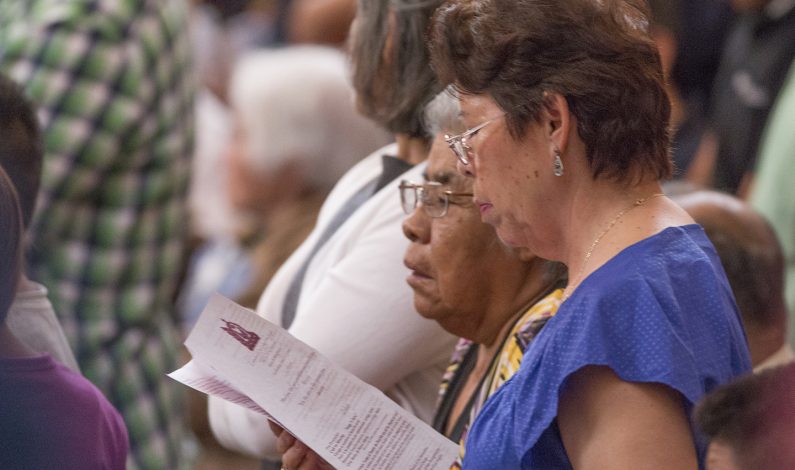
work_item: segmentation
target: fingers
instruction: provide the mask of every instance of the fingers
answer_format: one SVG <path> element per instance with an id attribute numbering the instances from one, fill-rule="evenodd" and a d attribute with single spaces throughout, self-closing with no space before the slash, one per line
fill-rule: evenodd
<path id="1" fill-rule="evenodd" d="M 284 454 L 292 448 L 294 444 L 299 443 L 289 432 L 282 432 L 277 439 L 276 445 L 278 453 Z"/>
<path id="2" fill-rule="evenodd" d="M 283 433 L 284 429 L 277 424 L 270 420 L 266 420 L 271 430 L 276 437 L 278 437 Z"/>
<path id="3" fill-rule="evenodd" d="M 299 441 L 293 439 L 294 444 L 283 452 L 282 453 L 282 460 L 283 466 L 292 470 L 302 470 L 310 468 L 311 460 L 306 459 L 307 453 L 307 447 Z"/>
<path id="4" fill-rule="evenodd" d="M 333 469 L 329 466 L 312 450 L 307 448 L 304 458 L 301 464 L 298 468 L 298 470 L 316 470 Z"/>
<path id="5" fill-rule="evenodd" d="M 271 421 L 267 421 L 271 430 L 277 437 L 277 451 L 282 454 L 282 470 L 333 470 L 333 467 L 329 465 L 314 452 L 304 444 L 278 425 Z"/>

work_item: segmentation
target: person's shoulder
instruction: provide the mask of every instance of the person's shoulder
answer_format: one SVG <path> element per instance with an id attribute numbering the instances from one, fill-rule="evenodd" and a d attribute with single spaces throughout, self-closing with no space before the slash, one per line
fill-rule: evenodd
<path id="1" fill-rule="evenodd" d="M 18 394 L 28 390 L 24 398 L 25 406 L 31 412 L 24 416 L 28 421 L 46 419 L 56 429 L 71 429 L 73 434 L 61 436 L 63 440 L 60 444 L 72 445 L 87 453 L 84 457 L 89 461 L 111 459 L 119 464 L 123 462 L 128 450 L 128 439 L 127 430 L 121 415 L 96 386 L 83 376 L 55 361 L 48 355 L 18 359 L 18 372 L 15 377 L 21 387 L 16 389 Z"/>
<path id="2" fill-rule="evenodd" d="M 673 326 L 704 322 L 704 316 L 725 318 L 733 310 L 729 288 L 714 249 L 700 226 L 693 224 L 684 226 L 668 228 L 625 249 L 588 277 L 564 305 L 571 311 L 565 318 L 587 323 L 596 329 L 625 330 L 628 325 L 652 324 Z M 720 303 L 721 309 L 711 308 Z"/>
<path id="3" fill-rule="evenodd" d="M 595 272 L 592 281 L 602 289 L 610 287 L 627 288 L 627 283 L 643 283 L 664 275 L 669 272 L 700 264 L 713 266 L 717 258 L 714 248 L 701 227 L 695 223 L 689 225 L 669 227 L 624 249 Z"/>
<path id="4" fill-rule="evenodd" d="M 612 341 L 623 348 L 639 343 L 662 344 L 685 342 L 698 343 L 706 348 L 706 336 L 721 331 L 721 338 L 729 338 L 733 341 L 742 336 L 739 318 L 729 285 L 713 247 L 700 226 L 693 224 L 679 227 L 671 227 L 633 246 L 621 253 L 613 263 L 595 275 L 592 283 L 578 295 L 577 291 L 572 295 L 570 308 L 574 314 L 565 316 L 574 319 L 585 329 L 596 331 L 610 331 L 618 334 L 604 336 L 598 341 Z M 723 346 L 717 338 L 710 347 L 720 350 Z M 578 328 L 574 323 L 567 322 L 568 328 Z"/>

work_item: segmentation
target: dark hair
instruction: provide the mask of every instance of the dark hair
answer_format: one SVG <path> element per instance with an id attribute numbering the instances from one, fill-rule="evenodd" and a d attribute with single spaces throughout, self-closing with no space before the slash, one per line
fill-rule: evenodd
<path id="1" fill-rule="evenodd" d="M 423 128 L 422 116 L 425 106 L 442 88 L 430 66 L 430 55 L 426 38 L 431 16 L 442 0 L 359 0 L 357 14 L 349 44 L 353 65 L 353 84 L 360 98 L 360 108 L 365 115 L 381 124 L 391 132 L 407 134 L 413 137 L 427 138 Z M 385 60 L 384 52 L 391 31 L 391 56 Z"/>
<path id="2" fill-rule="evenodd" d="M 681 15 L 680 11 L 679 0 L 649 0 L 649 6 L 651 14 L 651 25 L 662 27 L 670 31 L 675 37 L 679 36 L 681 28 Z"/>
<path id="3" fill-rule="evenodd" d="M 777 325 L 785 321 L 784 292 L 784 261 L 782 249 L 775 233 L 768 223 L 757 214 L 753 214 L 756 222 L 729 216 L 725 224 L 695 220 L 703 226 L 708 237 L 715 247 L 725 271 L 745 324 L 766 328 Z"/>
<path id="4" fill-rule="evenodd" d="M 23 231 L 21 211 L 14 186 L 4 169 L 0 165 L 0 323 L 4 322 L 10 306 L 14 299 L 21 271 L 22 235 Z"/>
<path id="5" fill-rule="evenodd" d="M 24 94 L 19 86 L 0 72 L 0 163 L 4 168 L 17 190 L 22 211 L 24 226 L 29 226 L 34 211 L 41 178 L 43 155 L 43 150 L 39 125 L 35 114 L 34 107 Z"/>
<path id="6" fill-rule="evenodd" d="M 703 228 L 716 250 L 734 295 L 744 323 L 747 328 L 755 327 L 764 330 L 772 328 L 786 328 L 786 304 L 784 298 L 784 255 L 776 233 L 764 217 L 746 203 L 728 194 L 715 191 L 700 190 L 687 193 L 669 193 Z"/>
<path id="7" fill-rule="evenodd" d="M 795 464 L 795 453 L 792 447 L 792 440 L 795 435 L 795 363 L 768 370 L 736 380 L 715 390 L 704 398 L 695 408 L 694 415 L 696 424 L 705 435 L 712 440 L 719 441 L 731 447 L 740 461 L 741 468 L 793 468 Z"/>
<path id="8" fill-rule="evenodd" d="M 588 161 L 595 178 L 602 174 L 621 182 L 637 176 L 653 175 L 660 179 L 670 177 L 669 132 L 670 103 L 664 88 L 664 80 L 658 51 L 648 33 L 648 8 L 644 0 L 449 0 L 435 14 L 431 32 L 433 64 L 443 84 L 453 84 L 458 91 L 468 94 L 489 94 L 506 113 L 508 128 L 513 138 L 521 140 L 529 123 L 538 120 L 544 103 L 544 92 L 555 92 L 564 96 L 577 122 L 577 130 L 586 147 Z"/>

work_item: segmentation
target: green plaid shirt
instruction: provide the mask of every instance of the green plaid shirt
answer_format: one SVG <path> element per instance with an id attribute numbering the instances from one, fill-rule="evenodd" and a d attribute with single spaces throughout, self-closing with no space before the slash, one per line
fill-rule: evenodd
<path id="1" fill-rule="evenodd" d="M 0 0 L 0 69 L 20 83 L 38 106 L 45 137 L 46 157 L 41 191 L 31 231 L 30 276 L 48 287 L 51 298 L 85 375 L 95 383 L 123 414 L 132 441 L 129 468 L 175 469 L 181 466 L 179 447 L 183 432 L 178 388 L 163 375 L 175 367 L 180 339 L 174 324 L 172 298 L 181 269 L 186 225 L 186 192 L 193 133 L 193 86 L 187 30 L 187 6 L 182 0 Z"/>

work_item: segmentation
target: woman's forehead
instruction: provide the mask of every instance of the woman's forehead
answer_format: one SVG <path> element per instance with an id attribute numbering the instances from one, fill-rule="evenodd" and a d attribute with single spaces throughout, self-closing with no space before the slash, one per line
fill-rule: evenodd
<path id="1" fill-rule="evenodd" d="M 465 178 L 457 172 L 455 156 L 445 141 L 444 132 L 435 138 L 428 157 L 428 165 L 425 172 L 428 180 L 443 183 L 441 184 L 455 183 L 460 179 Z"/>

